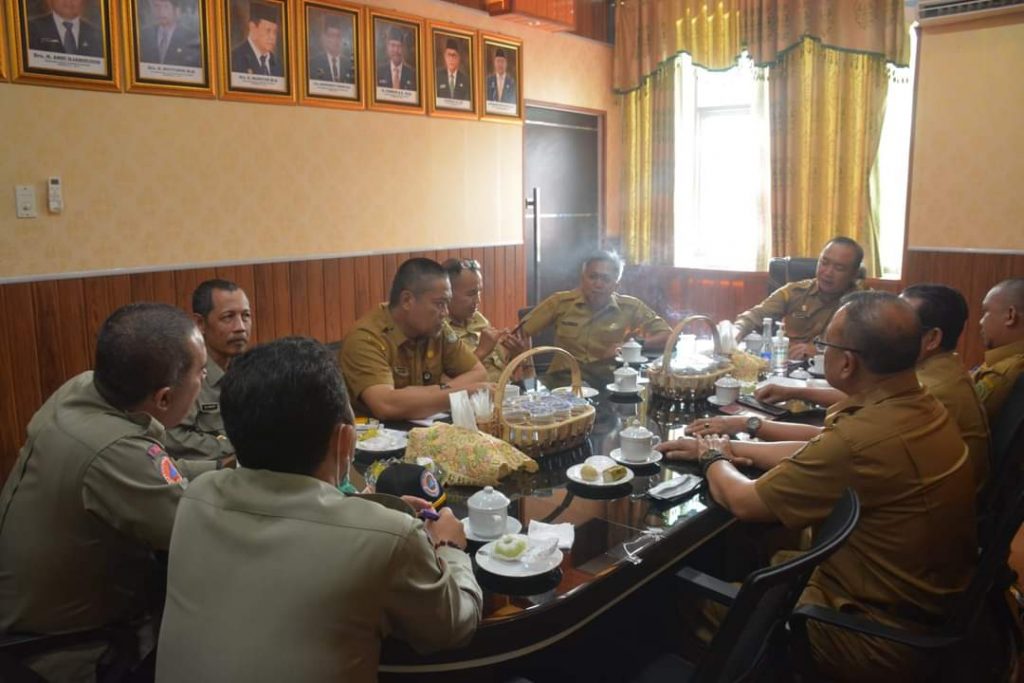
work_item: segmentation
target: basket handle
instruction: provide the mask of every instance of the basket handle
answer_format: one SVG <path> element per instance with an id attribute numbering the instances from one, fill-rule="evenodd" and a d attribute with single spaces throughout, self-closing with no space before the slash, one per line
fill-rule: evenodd
<path id="1" fill-rule="evenodd" d="M 711 331 L 714 344 L 714 351 L 716 355 L 721 355 L 721 342 L 717 327 L 713 322 L 710 317 L 703 315 L 690 315 L 683 319 L 674 327 L 670 336 L 666 342 L 662 362 L 662 367 L 663 371 L 668 371 L 671 367 L 671 357 L 676 345 L 678 338 L 684 329 L 689 323 L 697 321 L 702 321 L 706 323 Z"/>
<path id="2" fill-rule="evenodd" d="M 504 423 L 502 408 L 504 401 L 505 388 L 518 366 L 524 361 L 538 354 L 551 352 L 565 356 L 569 361 L 573 394 L 577 396 L 582 396 L 582 377 L 578 361 L 568 352 L 562 348 L 551 346 L 539 346 L 527 350 L 512 359 L 504 368 L 496 383 L 495 402 L 495 410 L 499 423 Z"/>

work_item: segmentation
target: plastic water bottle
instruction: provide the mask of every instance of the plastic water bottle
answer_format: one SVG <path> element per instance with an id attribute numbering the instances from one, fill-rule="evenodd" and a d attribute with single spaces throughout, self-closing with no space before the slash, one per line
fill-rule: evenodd
<path id="1" fill-rule="evenodd" d="M 785 334 L 784 326 L 784 322 L 780 322 L 778 328 L 778 333 L 771 341 L 771 366 L 773 374 L 784 376 L 787 370 L 789 342 L 788 338 Z"/>
<path id="2" fill-rule="evenodd" d="M 762 323 L 762 345 L 760 351 L 760 357 L 768 363 L 771 363 L 771 348 L 773 325 L 773 320 L 769 317 L 764 317 Z"/>

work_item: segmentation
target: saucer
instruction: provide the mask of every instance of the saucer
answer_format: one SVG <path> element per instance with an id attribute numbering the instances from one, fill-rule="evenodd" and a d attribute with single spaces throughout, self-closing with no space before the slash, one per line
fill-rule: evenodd
<path id="1" fill-rule="evenodd" d="M 617 462 L 623 465 L 630 466 L 644 466 L 657 463 L 662 460 L 663 456 L 661 452 L 653 450 L 644 458 L 639 460 L 633 460 L 627 459 L 622 456 L 621 448 L 615 448 L 610 452 L 610 457 Z"/>
<path id="2" fill-rule="evenodd" d="M 475 542 L 484 543 L 488 543 L 496 540 L 505 534 L 516 534 L 520 532 L 522 528 L 522 523 L 516 518 L 509 516 L 506 520 L 506 527 L 503 533 L 499 534 L 495 537 L 482 537 L 477 535 L 472 532 L 468 517 L 462 519 L 461 522 L 467 539 Z"/>
<path id="3" fill-rule="evenodd" d="M 819 378 L 824 377 L 824 367 L 817 367 L 809 365 L 806 371 L 811 375 Z"/>
<path id="4" fill-rule="evenodd" d="M 736 401 L 730 403 L 726 403 L 720 402 L 718 398 L 714 395 L 710 395 L 706 400 L 713 405 L 721 407 L 734 404 Z"/>
<path id="5" fill-rule="evenodd" d="M 614 359 L 616 363 L 627 363 L 631 365 L 643 365 L 649 363 L 649 359 L 645 357 L 641 357 L 641 359 L 633 361 L 631 360 L 628 361 L 620 355 L 616 355 Z"/>
<path id="6" fill-rule="evenodd" d="M 528 563 L 520 560 L 514 561 L 499 559 L 493 555 L 494 545 L 498 541 L 494 540 L 481 547 L 474 555 L 479 568 L 489 573 L 504 577 L 515 578 L 521 578 L 537 576 L 551 571 L 558 568 L 561 564 L 563 559 L 563 552 L 557 548 L 550 553 Z M 528 545 L 532 545 L 534 539 L 527 538 Z"/>
<path id="7" fill-rule="evenodd" d="M 581 388 L 582 397 L 588 399 L 598 395 L 599 391 L 593 387 L 583 386 Z M 550 392 L 554 395 L 572 395 L 572 387 L 558 387 Z"/>
<path id="8" fill-rule="evenodd" d="M 643 389 L 643 385 L 639 383 L 634 389 L 624 389 L 613 383 L 611 383 L 606 385 L 606 390 L 614 394 L 625 395 L 634 395 L 639 393 Z"/>

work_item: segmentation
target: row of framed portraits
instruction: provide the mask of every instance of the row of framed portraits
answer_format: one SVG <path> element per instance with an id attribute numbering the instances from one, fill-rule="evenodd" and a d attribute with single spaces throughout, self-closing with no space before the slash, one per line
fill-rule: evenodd
<path id="1" fill-rule="evenodd" d="M 523 117 L 522 42 L 517 39 L 376 8 L 353 5 L 337 0 L 7 0 L 7 17 L 12 56 L 11 71 L 14 81 L 121 91 L 121 55 L 126 60 L 126 86 L 129 91 L 228 99 L 274 103 L 299 103 L 323 106 L 521 122 Z M 3 37 L 0 30 L 0 75 L 5 75 Z"/>

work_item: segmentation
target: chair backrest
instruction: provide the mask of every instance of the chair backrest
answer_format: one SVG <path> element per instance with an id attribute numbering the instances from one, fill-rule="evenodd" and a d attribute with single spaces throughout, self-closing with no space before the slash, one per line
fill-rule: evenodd
<path id="1" fill-rule="evenodd" d="M 815 568 L 842 545 L 855 528 L 860 516 L 860 501 L 853 489 L 847 489 L 817 531 L 812 546 L 805 554 L 781 564 L 757 570 L 747 577 L 710 645 L 707 655 L 702 658 L 694 675 L 693 681 L 717 682 L 749 680 L 761 661 L 777 641 L 792 610 Z"/>
<path id="2" fill-rule="evenodd" d="M 979 499 L 978 511 L 981 522 L 978 539 L 983 547 L 987 547 L 1001 513 L 1011 504 L 1022 481 L 1021 473 L 1024 466 L 1024 375 L 1020 375 L 1016 382 L 996 421 L 992 424 L 990 444 L 991 461 L 990 474 Z"/>
<path id="3" fill-rule="evenodd" d="M 817 266 L 817 258 L 803 257 L 788 257 L 772 257 L 769 261 L 769 280 L 768 284 L 769 293 L 788 283 L 815 277 Z M 866 275 L 866 270 L 862 265 L 856 278 L 863 279 Z"/>

